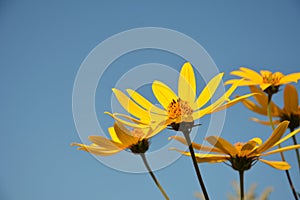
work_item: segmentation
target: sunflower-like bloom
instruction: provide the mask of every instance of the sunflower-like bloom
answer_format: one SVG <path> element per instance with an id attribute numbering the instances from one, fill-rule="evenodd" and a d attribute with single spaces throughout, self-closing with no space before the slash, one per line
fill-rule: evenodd
<path id="1" fill-rule="evenodd" d="M 260 74 L 253 70 L 244 67 L 240 67 L 240 70 L 232 71 L 231 74 L 242 78 L 245 79 L 239 82 L 239 86 L 247 86 L 258 85 L 262 90 L 268 94 L 273 94 L 277 92 L 278 92 L 279 86 L 285 84 L 292 82 L 297 82 L 300 78 L 300 73 L 294 73 L 287 75 L 282 74 L 281 72 L 277 72 L 273 73 L 269 71 L 265 70 L 260 70 Z M 231 84 L 235 83 L 241 79 L 231 79 L 233 80 L 229 80 L 224 84 Z"/>
<path id="2" fill-rule="evenodd" d="M 144 125 L 149 124 L 154 121 L 154 122 L 163 126 L 170 126 L 178 132 L 179 128 L 189 129 L 194 126 L 194 121 L 208 114 L 227 108 L 248 97 L 254 94 L 250 94 L 239 97 L 232 100 L 229 99 L 230 96 L 238 86 L 239 82 L 232 85 L 222 96 L 209 106 L 203 108 L 212 97 L 222 81 L 223 73 L 221 73 L 212 78 L 196 99 L 196 82 L 193 68 L 189 62 L 186 62 L 183 66 L 180 72 L 178 83 L 178 95 L 170 88 L 165 84 L 159 81 L 155 80 L 152 85 L 152 90 L 156 98 L 164 109 L 162 109 L 154 105 L 137 92 L 129 89 L 127 91 L 130 97 L 126 95 L 119 90 L 113 89 L 115 95 L 120 103 L 124 108 L 128 112 L 139 119 L 139 123 Z M 121 122 L 128 125 L 131 125 L 123 121 Z M 116 116 L 121 114 L 113 114 Z"/>
<path id="3" fill-rule="evenodd" d="M 280 119 L 274 121 L 274 124 L 277 124 L 285 120 L 290 121 L 289 128 L 292 130 L 296 129 L 300 124 L 300 107 L 298 101 L 298 94 L 296 88 L 292 85 L 289 84 L 285 86 L 284 93 L 284 106 L 282 109 L 278 106 L 275 103 L 271 102 L 271 113 L 272 117 L 276 117 Z M 250 86 L 251 93 L 252 92 L 257 93 L 261 95 L 255 95 L 254 97 L 257 103 L 257 104 L 250 100 L 246 99 L 245 99 L 241 102 L 249 109 L 259 114 L 267 116 L 268 97 L 260 90 L 256 87 L 254 86 Z M 254 121 L 261 123 L 261 124 L 270 125 L 270 123 L 271 122 L 258 120 L 257 118 L 250 118 Z"/>
<path id="4" fill-rule="evenodd" d="M 287 170 L 291 167 L 287 162 L 281 161 L 271 161 L 265 160 L 260 157 L 262 157 L 294 149 L 300 148 L 300 145 L 294 145 L 281 148 L 269 151 L 268 150 L 276 147 L 280 144 L 296 134 L 300 131 L 300 129 L 294 131 L 290 133 L 281 139 L 287 128 L 289 123 L 288 121 L 282 121 L 273 132 L 269 138 L 263 143 L 260 138 L 254 138 L 245 143 L 237 143 L 233 145 L 224 139 L 220 137 L 212 136 L 207 137 L 206 139 L 213 147 L 206 146 L 195 143 L 192 143 L 193 147 L 198 150 L 205 152 L 213 152 L 209 154 L 196 154 L 196 158 L 198 163 L 209 162 L 207 163 L 229 162 L 231 166 L 234 170 L 240 171 L 244 171 L 249 170 L 258 160 L 276 169 L 281 170 Z M 170 137 L 186 145 L 185 139 L 179 136 L 172 136 Z M 185 155 L 190 156 L 190 153 L 179 150 L 173 148 L 173 150 L 176 150 Z"/>
<path id="5" fill-rule="evenodd" d="M 72 146 L 79 146 L 78 150 L 83 150 L 91 153 L 97 155 L 103 156 L 107 156 L 115 154 L 121 151 L 126 149 L 130 149 L 132 153 L 141 154 L 146 152 L 149 147 L 149 139 L 160 131 L 156 130 L 152 130 L 149 128 L 141 129 L 137 129 L 130 130 L 128 129 L 120 123 L 115 123 L 113 127 L 107 128 L 110 135 L 111 139 L 106 138 L 101 136 L 89 136 L 89 140 L 93 143 L 91 145 L 87 145 L 78 143 L 73 143 Z"/>

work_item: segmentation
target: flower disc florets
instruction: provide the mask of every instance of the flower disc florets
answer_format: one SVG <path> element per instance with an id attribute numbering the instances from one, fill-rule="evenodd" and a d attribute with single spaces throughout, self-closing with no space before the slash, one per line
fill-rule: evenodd
<path id="1" fill-rule="evenodd" d="M 175 121 L 170 124 L 169 124 L 172 128 L 173 129 L 177 131 L 189 130 L 189 132 L 194 125 L 194 121 L 192 116 L 193 112 L 193 109 L 192 109 L 187 101 L 181 100 L 180 98 L 176 101 L 174 100 L 169 104 L 168 109 L 168 118 Z"/>

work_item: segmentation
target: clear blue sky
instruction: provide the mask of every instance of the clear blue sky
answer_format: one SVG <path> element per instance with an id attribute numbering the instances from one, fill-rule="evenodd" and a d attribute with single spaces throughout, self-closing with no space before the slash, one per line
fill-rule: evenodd
<path id="1" fill-rule="evenodd" d="M 30 200 L 101 199 L 105 200 L 128 199 L 162 199 L 161 195 L 153 183 L 148 174 L 133 174 L 116 171 L 102 164 L 93 157 L 70 146 L 70 142 L 80 142 L 72 116 L 72 91 L 77 72 L 82 62 L 92 49 L 110 36 L 129 29 L 148 26 L 169 28 L 183 33 L 194 39 L 205 48 L 220 70 L 225 72 L 225 79 L 230 78 L 229 72 L 241 66 L 246 66 L 256 69 L 266 69 L 288 73 L 300 71 L 300 2 L 296 0 L 278 1 L 191 1 L 174 3 L 174 1 L 151 1 L 147 2 L 135 1 L 122 2 L 114 1 L 33 1 L 1 0 L 0 5 L 0 88 L 1 94 L 0 159 L 0 200 Z M 133 66 L 151 62 L 163 63 L 179 70 L 183 60 L 175 56 L 155 51 L 144 51 L 126 55 L 115 62 L 108 72 L 107 78 L 99 82 L 97 91 L 105 91 L 96 95 L 96 114 L 105 127 L 109 127 L 113 121 L 102 113 L 109 108 L 111 89 L 120 77 Z M 160 181 L 172 199 L 195 199 L 193 194 L 199 190 L 190 159 L 184 156 L 170 166 L 155 172 Z M 253 137 L 260 136 L 265 139 L 270 134 L 270 128 L 248 121 L 248 117 L 257 116 L 238 105 L 228 111 L 222 136 L 232 142 L 245 141 Z M 258 162 L 246 175 L 246 188 L 253 183 L 258 183 L 258 192 L 269 186 L 274 187 L 270 200 L 292 199 L 284 173 L 271 168 Z M 232 190 L 230 183 L 237 178 L 237 173 L 223 164 L 202 164 L 201 169 L 212 200 L 224 199 Z M 300 191 L 299 173 L 295 162 L 291 161 L 296 188 Z M 287 160 L 295 160 L 294 151 L 287 154 Z M 275 97 L 282 106 L 282 92 Z M 236 94 L 248 92 L 245 88 L 238 90 Z M 195 140 L 200 142 L 202 138 L 200 134 Z M 173 132 L 166 132 L 168 137 Z M 273 159 L 280 159 L 278 155 Z M 300 90 L 299 83 L 296 88 Z"/>

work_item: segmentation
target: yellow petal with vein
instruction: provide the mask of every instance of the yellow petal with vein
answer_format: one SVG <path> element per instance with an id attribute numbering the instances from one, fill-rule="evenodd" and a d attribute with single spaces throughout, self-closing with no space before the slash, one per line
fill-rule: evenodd
<path id="1" fill-rule="evenodd" d="M 219 150 L 219 149 L 203 145 L 198 144 L 194 142 L 192 142 L 192 144 L 193 148 L 198 150 L 201 151 L 208 152 L 212 152 L 223 153 L 223 151 Z M 183 144 L 187 146 L 188 146 L 188 145 L 185 138 L 184 138 L 180 136 L 172 136 L 167 139 L 174 139 Z"/>
<path id="2" fill-rule="evenodd" d="M 106 114 L 107 114 L 116 120 L 116 121 L 121 123 L 127 126 L 133 127 L 136 128 L 145 128 L 149 127 L 149 124 L 147 124 L 141 121 L 126 115 L 118 113 L 114 113 L 114 114 L 107 112 L 103 112 Z M 120 118 L 121 117 L 122 117 L 129 120 L 133 121 L 134 123 L 129 122 Z"/>
<path id="3" fill-rule="evenodd" d="M 225 73 L 220 73 L 210 80 L 209 82 L 202 91 L 201 93 L 194 104 L 193 104 L 192 108 L 195 110 L 199 109 L 200 108 L 206 104 L 211 98 L 220 84 L 221 80 L 222 82 L 222 78 L 224 74 Z"/>
<path id="4" fill-rule="evenodd" d="M 150 122 L 149 112 L 146 111 L 139 106 L 129 98 L 124 93 L 117 89 L 114 88 L 112 89 L 115 95 L 119 102 L 127 112 L 142 120 L 143 122 L 148 123 Z"/>
<path id="5" fill-rule="evenodd" d="M 154 81 L 152 85 L 152 90 L 155 96 L 162 106 L 167 110 L 169 105 L 173 100 L 177 101 L 178 99 L 177 95 L 173 92 L 173 90 L 168 87 L 168 86 L 163 83 L 159 81 Z"/>
<path id="6" fill-rule="evenodd" d="M 256 94 L 249 94 L 241 96 L 240 96 L 234 99 L 223 105 L 219 107 L 218 107 L 211 112 L 216 112 L 220 111 L 224 109 L 226 109 L 246 99 L 247 98 L 251 97 L 252 96 Z"/>
<path id="7" fill-rule="evenodd" d="M 258 159 L 262 162 L 276 169 L 281 170 L 286 170 L 290 169 L 290 165 L 286 162 L 280 161 L 270 161 L 262 159 Z"/>
<path id="8" fill-rule="evenodd" d="M 290 133 L 281 139 L 273 145 L 273 147 L 277 146 L 277 145 L 282 143 L 283 142 L 287 140 L 293 136 L 300 132 L 300 129 L 298 129 Z"/>
<path id="9" fill-rule="evenodd" d="M 300 78 L 300 74 L 299 72 L 297 73 L 293 73 L 282 77 L 280 81 L 280 84 L 285 84 L 291 82 L 297 82 Z"/>
<path id="10" fill-rule="evenodd" d="M 288 121 L 284 121 L 280 123 L 273 132 L 271 136 L 267 139 L 267 141 L 263 143 L 260 147 L 257 148 L 257 153 L 262 153 L 273 147 L 280 139 L 285 132 L 288 126 L 289 122 Z"/>
<path id="11" fill-rule="evenodd" d="M 296 145 L 293 145 L 289 146 L 276 149 L 277 150 L 270 151 L 266 153 L 261 155 L 261 156 L 265 156 L 273 154 L 282 152 L 291 150 L 300 148 L 300 144 Z"/>
<path id="12" fill-rule="evenodd" d="M 240 70 L 246 73 L 248 75 L 245 77 L 244 78 L 250 79 L 257 83 L 263 82 L 261 81 L 263 80 L 260 74 L 253 70 L 245 67 L 240 67 Z"/>
<path id="13" fill-rule="evenodd" d="M 199 154 L 197 153 L 195 154 L 197 162 L 200 163 L 206 162 L 211 163 L 224 162 L 228 160 L 229 156 L 225 155 L 215 154 Z M 187 152 L 174 148 L 170 148 L 170 150 L 174 150 L 177 151 L 182 154 L 188 156 L 190 156 L 190 154 L 191 153 Z"/>
<path id="14" fill-rule="evenodd" d="M 122 143 L 123 144 L 128 147 L 132 145 L 137 143 L 139 139 L 140 138 L 137 138 L 133 136 L 132 135 L 132 134 L 125 126 L 120 123 L 115 123 L 114 125 L 114 129 L 116 133 L 117 136 Z"/>
<path id="15" fill-rule="evenodd" d="M 194 72 L 192 65 L 188 62 L 186 62 L 183 66 L 180 72 L 178 83 L 178 95 L 181 99 L 192 103 L 193 102 L 194 102 L 196 94 L 196 84 Z"/>
<path id="16" fill-rule="evenodd" d="M 83 150 L 92 154 L 98 155 L 101 156 L 109 156 L 115 154 L 119 152 L 124 149 L 119 148 L 114 150 L 109 150 L 99 147 L 92 145 L 88 146 L 90 145 L 86 145 L 75 143 L 71 146 L 79 146 L 78 150 Z"/>
<path id="17" fill-rule="evenodd" d="M 137 92 L 131 89 L 128 89 L 126 90 L 130 96 L 133 100 L 144 108 L 149 111 L 151 110 L 151 112 L 161 114 L 163 115 L 166 114 L 166 111 L 156 106 L 149 101 Z"/>
<path id="18" fill-rule="evenodd" d="M 238 152 L 237 149 L 230 143 L 224 139 L 220 137 L 212 136 L 210 136 L 205 139 L 212 145 L 219 149 L 224 153 L 229 155 L 234 156 L 239 153 Z"/>
<path id="19" fill-rule="evenodd" d="M 108 133 L 109 131 L 110 136 L 114 142 L 121 143 L 122 143 L 117 136 L 116 131 L 115 133 L 114 127 L 109 127 L 108 129 Z"/>

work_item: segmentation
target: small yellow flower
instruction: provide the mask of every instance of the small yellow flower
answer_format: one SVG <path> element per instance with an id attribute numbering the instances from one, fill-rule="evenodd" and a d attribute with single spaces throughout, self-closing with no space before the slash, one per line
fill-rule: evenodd
<path id="1" fill-rule="evenodd" d="M 202 117 L 207 114 L 221 110 L 231 106 L 248 97 L 254 95 L 252 94 L 245 95 L 232 100 L 229 99 L 230 96 L 238 86 L 238 82 L 230 87 L 228 91 L 212 104 L 204 108 L 203 108 L 211 98 L 222 81 L 223 73 L 216 75 L 205 87 L 196 99 L 196 82 L 193 68 L 189 62 L 188 62 L 183 65 L 181 70 L 178 82 L 178 95 L 173 92 L 173 90 L 163 83 L 157 80 L 152 83 L 152 90 L 155 96 L 164 109 L 162 109 L 154 105 L 137 92 L 129 89 L 127 91 L 130 96 L 130 98 L 119 90 L 113 88 L 113 91 L 120 103 L 125 109 L 128 112 L 139 119 L 139 123 L 144 125 L 153 123 L 162 125 L 163 126 L 171 126 L 175 130 L 179 130 L 179 128 L 190 128 L 194 126 L 194 121 Z M 122 121 L 123 124 L 131 125 L 126 122 Z"/>
<path id="2" fill-rule="evenodd" d="M 260 157 L 262 157 L 277 153 L 300 148 L 300 145 L 293 145 L 269 151 L 267 151 L 273 148 L 285 141 L 296 134 L 300 131 L 299 129 L 289 134 L 281 139 L 287 128 L 289 123 L 288 120 L 280 123 L 269 138 L 263 143 L 260 138 L 254 138 L 245 143 L 237 143 L 233 145 L 224 139 L 220 137 L 212 136 L 207 137 L 206 139 L 213 147 L 204 146 L 196 143 L 192 143 L 193 147 L 198 150 L 205 152 L 214 152 L 210 154 L 196 154 L 197 162 L 200 163 L 206 162 L 210 163 L 223 162 L 229 162 L 233 169 L 240 171 L 244 171 L 250 169 L 258 160 L 276 169 L 283 170 L 287 170 L 291 167 L 287 162 L 281 161 L 271 161 L 265 160 Z M 186 145 L 186 142 L 184 138 L 179 136 L 172 136 L 172 138 Z M 190 153 L 186 152 L 173 148 L 173 150 L 176 150 L 185 155 L 190 156 Z"/>
<path id="3" fill-rule="evenodd" d="M 292 85 L 289 84 L 285 86 L 284 93 L 284 106 L 282 109 L 278 107 L 275 103 L 271 102 L 271 113 L 272 117 L 277 117 L 280 119 L 275 121 L 274 120 L 274 124 L 278 124 L 280 122 L 285 120 L 290 121 L 289 128 L 292 130 L 300 126 L 300 108 L 298 98 L 298 94 L 296 88 Z M 253 96 L 258 104 L 255 103 L 250 100 L 246 99 L 245 99 L 241 102 L 249 109 L 259 114 L 267 116 L 268 97 L 260 90 L 256 87 L 254 86 L 250 86 L 251 93 L 252 92 L 259 93 L 260 95 Z M 269 125 L 270 125 L 270 122 L 266 121 L 262 121 L 255 118 L 250 118 L 253 120 L 262 124 Z"/>
<path id="4" fill-rule="evenodd" d="M 89 139 L 92 143 L 91 145 L 88 145 L 77 143 L 70 144 L 73 146 L 79 146 L 78 150 L 83 150 L 91 153 L 97 155 L 103 156 L 107 156 L 115 154 L 121 151 L 126 149 L 130 149 L 132 153 L 144 153 L 148 150 L 149 144 L 149 139 L 153 136 L 159 132 L 148 128 L 142 129 L 137 129 L 130 130 L 128 129 L 120 123 L 115 123 L 113 127 L 107 128 L 110 135 L 111 139 L 106 138 L 101 136 L 90 136 Z"/>
<path id="5" fill-rule="evenodd" d="M 264 91 L 268 94 L 273 94 L 277 92 L 278 92 L 279 86 L 285 84 L 292 82 L 297 82 L 300 78 L 300 73 L 294 73 L 287 75 L 282 74 L 281 72 L 277 72 L 273 73 L 269 71 L 265 70 L 260 70 L 260 74 L 253 70 L 244 67 L 240 67 L 240 70 L 234 71 L 231 72 L 232 75 L 238 76 L 244 79 L 238 84 L 241 86 L 248 86 L 257 85 Z M 224 84 L 231 84 L 235 83 L 240 80 L 238 79 L 233 79 L 228 81 Z"/>

